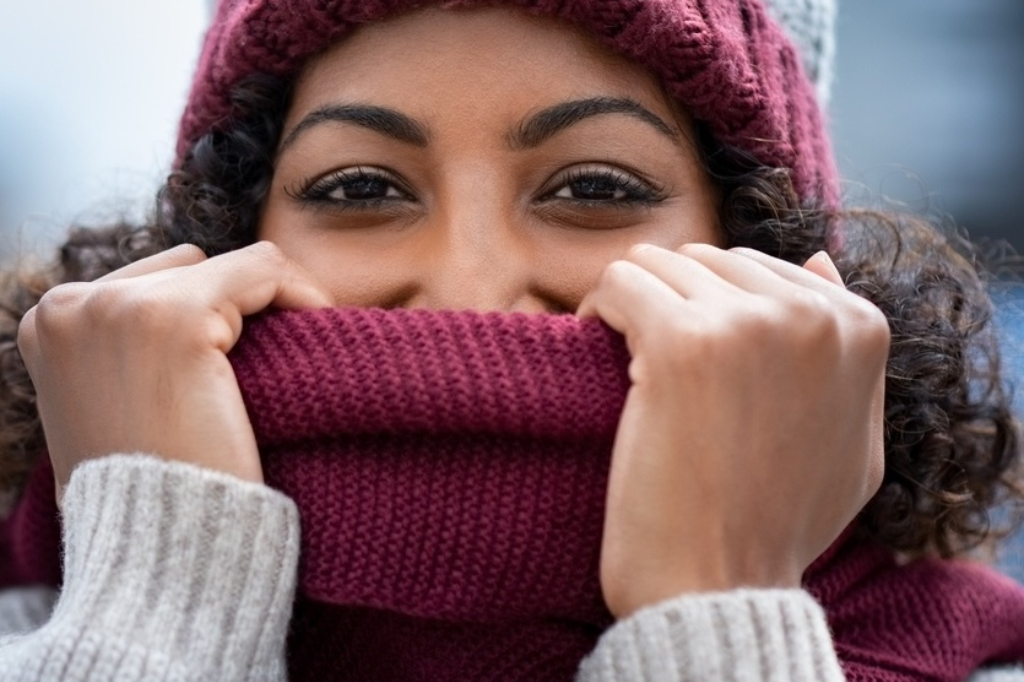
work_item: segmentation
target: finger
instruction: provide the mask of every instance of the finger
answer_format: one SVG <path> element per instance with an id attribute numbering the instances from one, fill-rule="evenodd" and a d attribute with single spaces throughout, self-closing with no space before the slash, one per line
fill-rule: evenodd
<path id="1" fill-rule="evenodd" d="M 121 280 L 140 276 L 176 267 L 180 267 L 197 264 L 206 260 L 206 256 L 200 248 L 191 244 L 183 244 L 127 265 L 94 281 L 104 282 Z"/>
<path id="2" fill-rule="evenodd" d="M 799 285 L 827 295 L 832 299 L 845 298 L 846 291 L 838 272 L 830 273 L 828 266 L 832 263 L 830 258 L 826 264 L 820 260 L 822 256 L 815 254 L 812 270 L 768 255 L 756 250 L 747 248 L 733 248 L 728 253 L 748 263 L 752 261 L 760 265 L 762 269 L 751 269 L 758 272 L 766 270 L 791 283 Z M 818 252 L 826 257 L 825 252 Z"/>
<path id="3" fill-rule="evenodd" d="M 888 320 L 874 304 L 846 289 L 841 276 L 829 257 L 823 252 L 819 252 L 803 267 L 775 258 L 751 249 L 740 248 L 730 250 L 730 254 L 746 262 L 759 265 L 762 271 L 768 271 L 777 276 L 775 280 L 799 286 L 823 295 L 828 305 L 835 311 L 842 311 L 841 317 L 859 330 L 858 337 L 863 339 L 872 338 L 870 345 L 881 344 L 886 350 L 883 356 L 887 355 L 890 334 Z"/>
<path id="4" fill-rule="evenodd" d="M 194 295 L 216 307 L 225 302 L 232 304 L 242 316 L 254 314 L 272 306 L 284 309 L 297 309 L 330 307 L 334 305 L 333 297 L 303 268 L 289 258 L 277 247 L 269 242 L 259 242 L 250 246 L 209 259 L 195 266 L 187 279 Z"/>
<path id="5" fill-rule="evenodd" d="M 831 282 L 837 285 L 845 288 L 845 284 L 842 277 L 830 256 L 824 251 L 819 251 L 806 261 L 803 268 L 818 275 Z"/>
<path id="6" fill-rule="evenodd" d="M 598 317 L 611 327 L 626 336 L 631 348 L 635 348 L 643 329 L 653 321 L 679 319 L 685 312 L 683 305 L 686 301 L 666 282 L 638 264 L 625 260 L 618 260 L 606 267 L 594 289 L 583 299 L 576 313 L 581 317 Z"/>
<path id="7" fill-rule="evenodd" d="M 691 299 L 710 295 L 715 296 L 740 293 L 741 290 L 712 270 L 703 263 L 684 254 L 651 245 L 642 244 L 632 248 L 625 259 L 638 265 L 654 275 L 670 286 L 678 295 Z"/>
<path id="8" fill-rule="evenodd" d="M 755 250 L 735 248 L 728 250 L 705 244 L 694 243 L 685 245 L 678 252 L 701 264 L 720 278 L 737 288 L 749 293 L 773 296 L 784 296 L 792 292 L 794 283 L 806 287 L 811 280 L 815 280 L 813 288 L 819 289 L 825 284 L 821 278 L 806 272 L 802 273 L 803 277 L 795 275 L 790 270 L 802 271 L 800 267 L 771 257 Z"/>

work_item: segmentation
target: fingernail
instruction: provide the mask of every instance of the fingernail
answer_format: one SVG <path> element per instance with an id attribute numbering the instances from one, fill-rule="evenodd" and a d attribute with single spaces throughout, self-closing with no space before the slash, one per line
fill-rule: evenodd
<path id="1" fill-rule="evenodd" d="M 812 256 L 812 259 L 817 259 L 825 264 L 836 274 L 837 278 L 841 278 L 841 276 L 836 265 L 828 253 L 824 250 L 820 250 Z"/>

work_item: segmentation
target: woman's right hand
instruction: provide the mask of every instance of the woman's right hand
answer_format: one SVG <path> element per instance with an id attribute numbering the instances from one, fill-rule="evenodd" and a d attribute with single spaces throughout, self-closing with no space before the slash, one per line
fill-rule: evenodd
<path id="1" fill-rule="evenodd" d="M 227 354 L 241 335 L 243 318 L 271 306 L 292 309 L 331 306 L 331 296 L 273 244 L 263 242 L 209 259 L 196 246 L 180 246 L 132 264 L 91 283 L 72 283 L 54 287 L 25 315 L 19 328 L 18 344 L 37 393 L 37 403 L 60 498 L 73 468 L 84 460 L 113 453 L 142 452 L 226 472 L 246 480 L 263 481 L 254 434 Z"/>

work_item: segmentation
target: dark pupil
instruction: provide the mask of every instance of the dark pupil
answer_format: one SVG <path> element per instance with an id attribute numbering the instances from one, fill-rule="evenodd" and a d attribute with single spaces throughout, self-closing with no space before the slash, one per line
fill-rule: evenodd
<path id="1" fill-rule="evenodd" d="M 602 200 L 613 199 L 618 188 L 614 180 L 606 177 L 594 176 L 578 178 L 569 183 L 574 197 L 583 199 L 594 200 Z"/>
<path id="2" fill-rule="evenodd" d="M 343 185 L 344 192 L 347 199 L 356 200 L 360 200 L 382 198 L 387 195 L 388 185 L 386 180 L 379 178 L 364 176 L 346 180 Z"/>

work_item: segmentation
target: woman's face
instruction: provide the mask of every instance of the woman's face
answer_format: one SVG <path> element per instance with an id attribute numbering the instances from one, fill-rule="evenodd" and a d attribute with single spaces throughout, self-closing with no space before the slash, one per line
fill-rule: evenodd
<path id="1" fill-rule="evenodd" d="M 259 237 L 276 243 L 331 291 L 338 305 L 558 312 L 574 311 L 607 265 L 641 242 L 672 248 L 694 241 L 722 244 L 716 218 L 716 195 L 699 162 L 688 118 L 666 98 L 655 78 L 644 69 L 602 49 L 592 39 L 558 23 L 498 7 L 479 10 L 426 10 L 363 28 L 308 65 L 297 82 L 278 152 L 273 181 L 259 225 Z"/>

